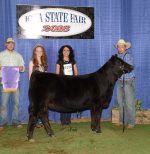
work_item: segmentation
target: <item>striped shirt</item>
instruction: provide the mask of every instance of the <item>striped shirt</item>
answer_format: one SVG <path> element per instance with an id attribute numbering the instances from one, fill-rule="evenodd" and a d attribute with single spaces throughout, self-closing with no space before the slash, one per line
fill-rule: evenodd
<path id="1" fill-rule="evenodd" d="M 133 66 L 134 66 L 133 62 L 133 58 L 131 54 L 130 53 L 126 51 L 126 52 L 122 54 L 118 54 L 119 59 L 120 58 L 129 64 Z M 135 74 L 133 69 L 130 73 L 127 73 L 123 75 L 119 78 L 119 80 L 123 80 L 124 77 L 124 80 L 128 80 L 135 77 Z"/>
<path id="2" fill-rule="evenodd" d="M 23 66 L 24 69 L 24 61 L 21 55 L 20 53 L 19 55 L 19 53 L 15 51 L 9 52 L 7 49 L 1 52 L 0 53 L 0 66 L 19 66 L 17 67 L 22 66 Z M 2 77 L 1 70 L 0 71 L 0 77 Z M 23 68 L 23 70 L 22 73 L 24 70 Z"/>

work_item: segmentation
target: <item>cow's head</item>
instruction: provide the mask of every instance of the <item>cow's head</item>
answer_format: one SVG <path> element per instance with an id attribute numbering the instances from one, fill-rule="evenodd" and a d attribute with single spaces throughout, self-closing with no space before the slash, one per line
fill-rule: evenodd
<path id="1" fill-rule="evenodd" d="M 123 74 L 131 72 L 133 70 L 133 66 L 127 63 L 120 58 L 116 55 L 113 55 L 110 60 L 113 65 L 113 73 L 114 71 L 116 75 L 117 74 L 119 78 L 122 74 Z"/>

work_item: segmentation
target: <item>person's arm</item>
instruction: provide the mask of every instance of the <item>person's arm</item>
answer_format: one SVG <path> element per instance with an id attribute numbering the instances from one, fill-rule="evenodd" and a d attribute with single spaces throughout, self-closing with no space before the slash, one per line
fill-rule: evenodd
<path id="1" fill-rule="evenodd" d="M 0 53 L 0 72 L 2 67 L 1 60 L 2 58 Z"/>
<path id="2" fill-rule="evenodd" d="M 134 66 L 134 63 L 133 58 L 131 53 L 127 53 L 129 54 L 126 54 L 125 59 L 126 62 L 131 65 Z"/>
<path id="3" fill-rule="evenodd" d="M 24 72 L 24 70 L 25 70 L 23 57 L 20 55 L 19 60 L 19 70 L 20 72 Z"/>
<path id="4" fill-rule="evenodd" d="M 74 64 L 73 67 L 74 71 L 74 75 L 77 76 L 78 74 L 78 69 L 76 64 Z"/>
<path id="5" fill-rule="evenodd" d="M 29 81 L 31 76 L 31 75 L 33 71 L 33 62 L 31 60 L 29 63 Z"/>
<path id="6" fill-rule="evenodd" d="M 19 70 L 20 72 L 24 72 L 24 66 L 19 66 Z"/>
<path id="7" fill-rule="evenodd" d="M 60 65 L 58 64 L 56 64 L 56 74 L 60 74 Z"/>

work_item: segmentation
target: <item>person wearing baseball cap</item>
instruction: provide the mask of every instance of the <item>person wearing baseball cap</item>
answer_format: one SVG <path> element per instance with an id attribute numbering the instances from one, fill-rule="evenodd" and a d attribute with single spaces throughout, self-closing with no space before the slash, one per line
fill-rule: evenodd
<path id="1" fill-rule="evenodd" d="M 0 130 L 3 130 L 5 125 L 9 122 L 8 121 L 7 115 L 8 111 L 7 107 L 9 102 L 9 98 L 12 97 L 11 102 L 12 100 L 12 125 L 16 127 L 17 128 L 21 128 L 22 126 L 20 121 L 19 120 L 19 83 L 17 84 L 18 86 L 15 91 L 4 91 L 4 83 L 1 83 L 1 98 L 0 115 Z M 2 82 L 4 78 L 2 75 L 2 69 L 7 68 L 12 68 L 14 67 L 18 69 L 18 81 L 19 79 L 19 72 L 24 72 L 24 62 L 23 58 L 21 54 L 14 50 L 15 44 L 15 42 L 13 38 L 7 38 L 5 42 L 6 49 L 4 51 L 0 52 L 0 78 Z M 8 72 L 8 75 L 5 71 L 5 75 L 7 76 L 11 76 L 12 77 Z M 14 75 L 15 77 L 15 74 L 11 74 Z"/>
<path id="2" fill-rule="evenodd" d="M 130 129 L 134 127 L 135 123 L 135 104 L 134 99 L 135 101 L 134 86 L 134 82 L 135 78 L 134 69 L 132 72 L 124 74 L 119 78 L 117 86 L 117 99 L 119 107 L 120 121 L 119 125 L 123 125 L 122 124 L 125 126 L 126 125 L 128 129 Z M 128 50 L 130 47 L 131 49 L 131 44 L 130 42 L 126 42 L 124 39 L 120 39 L 115 45 L 115 49 L 116 48 L 118 53 L 118 57 L 125 61 L 126 62 L 133 66 L 133 58 L 131 54 Z"/>

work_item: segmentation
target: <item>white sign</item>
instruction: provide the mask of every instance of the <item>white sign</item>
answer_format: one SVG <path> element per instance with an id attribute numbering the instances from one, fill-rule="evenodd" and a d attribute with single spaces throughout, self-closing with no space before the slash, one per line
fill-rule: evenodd
<path id="1" fill-rule="evenodd" d="M 73 73 L 72 64 L 66 64 L 62 65 L 64 66 L 64 75 L 73 75 Z"/>
<path id="2" fill-rule="evenodd" d="M 28 12 L 22 15 L 18 20 L 19 25 L 24 31 L 24 35 L 26 35 L 32 38 L 38 36 L 50 36 L 55 37 L 70 36 L 82 33 L 86 31 L 91 27 L 92 23 L 91 19 L 86 15 L 78 11 L 73 10 L 69 9 L 61 8 L 45 8 L 41 9 L 36 9 Z"/>

